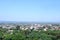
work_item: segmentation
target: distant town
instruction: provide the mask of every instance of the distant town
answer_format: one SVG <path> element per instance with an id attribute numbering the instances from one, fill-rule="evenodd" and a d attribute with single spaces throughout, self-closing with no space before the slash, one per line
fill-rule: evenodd
<path id="1" fill-rule="evenodd" d="M 47 24 L 43 23 L 45 24 L 39 23 L 41 24 L 37 23 L 0 23 L 0 29 L 1 27 L 7 29 L 8 29 L 8 31 L 12 30 L 13 29 L 17 29 L 15 28 L 19 27 L 19 29 L 23 30 L 34 29 L 35 31 L 42 30 L 46 31 L 49 30 L 60 30 L 60 24 Z"/>

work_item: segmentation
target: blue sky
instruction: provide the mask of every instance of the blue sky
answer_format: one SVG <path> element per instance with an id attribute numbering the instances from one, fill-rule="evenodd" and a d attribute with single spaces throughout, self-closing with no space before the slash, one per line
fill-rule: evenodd
<path id="1" fill-rule="evenodd" d="M 27 22 L 25 21 L 30 22 L 60 22 L 60 0 L 0 0 L 0 21 L 18 21 Z"/>

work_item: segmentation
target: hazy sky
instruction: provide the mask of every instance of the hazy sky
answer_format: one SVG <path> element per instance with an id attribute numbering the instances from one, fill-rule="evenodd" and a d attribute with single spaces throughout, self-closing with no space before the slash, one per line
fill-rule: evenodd
<path id="1" fill-rule="evenodd" d="M 34 22 L 60 22 L 60 0 L 0 0 L 0 21 L 22 21 L 27 22 L 25 21 L 29 22 L 33 21 Z"/>

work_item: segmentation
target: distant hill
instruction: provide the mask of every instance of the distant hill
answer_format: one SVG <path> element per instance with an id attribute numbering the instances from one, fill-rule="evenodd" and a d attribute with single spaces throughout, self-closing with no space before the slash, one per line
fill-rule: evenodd
<path id="1" fill-rule="evenodd" d="M 15 23 L 26 24 L 60 24 L 60 23 L 56 22 L 23 22 L 11 21 L 0 21 L 0 23 Z"/>

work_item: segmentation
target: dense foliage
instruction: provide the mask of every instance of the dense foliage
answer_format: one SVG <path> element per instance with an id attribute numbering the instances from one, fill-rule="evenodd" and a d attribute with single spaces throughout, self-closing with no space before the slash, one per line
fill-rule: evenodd
<path id="1" fill-rule="evenodd" d="M 13 33 L 11 34 L 7 32 L 7 29 L 2 29 L 1 27 L 0 32 L 0 40 L 60 40 L 60 30 L 52 30 L 54 31 L 50 30 L 46 31 L 40 30 L 42 31 L 38 30 L 40 31 L 28 30 L 22 30 L 18 29 L 17 31 L 17 29 L 13 30 Z"/>

